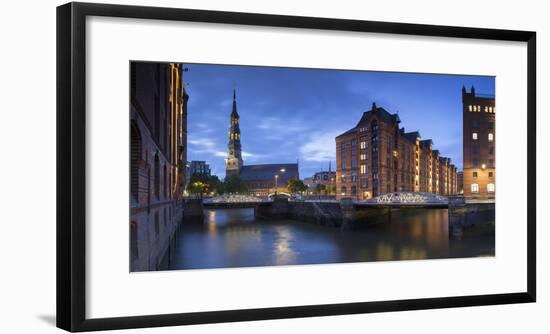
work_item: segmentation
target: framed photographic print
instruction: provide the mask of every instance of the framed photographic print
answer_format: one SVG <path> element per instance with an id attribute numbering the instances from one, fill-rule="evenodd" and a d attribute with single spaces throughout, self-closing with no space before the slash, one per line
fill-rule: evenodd
<path id="1" fill-rule="evenodd" d="M 536 94 L 536 32 L 165 8 L 76 3 L 70 3 L 57 8 L 57 325 L 68 332 L 424 309 L 535 302 Z"/>

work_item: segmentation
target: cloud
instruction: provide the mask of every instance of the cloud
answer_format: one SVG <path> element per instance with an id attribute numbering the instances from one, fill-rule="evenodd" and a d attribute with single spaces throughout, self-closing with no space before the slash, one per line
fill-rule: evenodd
<path id="1" fill-rule="evenodd" d="M 303 121 L 295 119 L 295 120 L 290 119 L 286 118 L 284 120 L 280 118 L 270 116 L 272 117 L 265 117 L 258 121 L 257 128 L 267 133 L 264 138 L 274 140 L 280 139 L 281 140 L 285 139 L 285 137 L 303 132 L 309 130 L 309 126 L 308 128 Z"/>
<path id="2" fill-rule="evenodd" d="M 311 133 L 308 138 L 305 142 L 300 148 L 301 159 L 308 161 L 320 162 L 323 161 L 335 160 L 336 154 L 336 150 L 335 137 L 344 131 L 333 130 L 331 131 L 319 131 Z"/>

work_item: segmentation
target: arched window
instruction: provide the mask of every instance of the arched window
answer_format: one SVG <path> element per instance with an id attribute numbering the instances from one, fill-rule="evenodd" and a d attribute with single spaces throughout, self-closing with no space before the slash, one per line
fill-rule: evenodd
<path id="1" fill-rule="evenodd" d="M 133 259 L 138 258 L 139 254 L 138 253 L 138 231 L 137 224 L 135 221 L 131 221 L 130 224 L 130 250 L 131 258 Z"/>
<path id="2" fill-rule="evenodd" d="M 159 199 L 160 195 L 160 163 L 159 159 L 158 154 L 155 154 L 154 163 L 154 194 L 157 199 Z"/>
<path id="3" fill-rule="evenodd" d="M 130 159 L 130 190 L 132 198 L 138 201 L 139 183 L 139 174 L 140 164 L 142 157 L 142 141 L 140 132 L 136 122 L 132 120 L 131 124 Z"/>

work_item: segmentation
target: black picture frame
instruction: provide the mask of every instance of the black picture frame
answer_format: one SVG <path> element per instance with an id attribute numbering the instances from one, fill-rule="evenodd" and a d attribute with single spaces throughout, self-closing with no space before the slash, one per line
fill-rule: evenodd
<path id="1" fill-rule="evenodd" d="M 79 3 L 68 3 L 57 8 L 57 326 L 68 331 L 87 331 L 257 320 L 335 315 L 488 305 L 535 302 L 536 298 L 536 33 L 531 31 L 502 30 L 338 19 L 168 8 Z M 527 288 L 524 292 L 371 302 L 249 309 L 89 319 L 85 318 L 86 296 L 85 292 L 86 280 L 85 276 L 86 172 L 85 156 L 86 148 L 86 116 L 85 74 L 86 41 L 85 20 L 87 16 L 149 19 L 263 26 L 379 33 L 526 42 L 527 48 L 527 190 Z"/>

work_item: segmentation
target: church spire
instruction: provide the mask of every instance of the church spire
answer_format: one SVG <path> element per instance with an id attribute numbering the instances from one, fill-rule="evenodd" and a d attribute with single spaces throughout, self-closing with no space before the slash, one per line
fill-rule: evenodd
<path id="1" fill-rule="evenodd" d="M 236 91 L 234 88 L 233 97 L 233 101 L 231 117 L 233 118 L 237 118 L 238 120 L 239 116 L 237 110 L 236 95 Z"/>
<path id="2" fill-rule="evenodd" d="M 233 102 L 232 111 L 230 115 L 230 124 L 228 138 L 228 146 L 226 162 L 226 177 L 233 175 L 238 175 L 241 167 L 243 166 L 240 137 L 239 118 L 240 118 L 237 112 L 236 96 L 236 92 L 234 88 L 233 95 Z"/>

